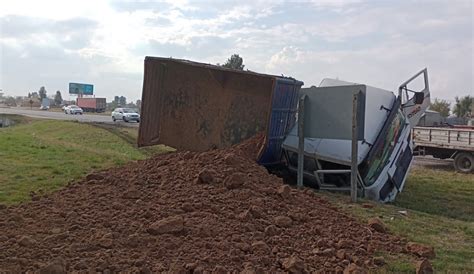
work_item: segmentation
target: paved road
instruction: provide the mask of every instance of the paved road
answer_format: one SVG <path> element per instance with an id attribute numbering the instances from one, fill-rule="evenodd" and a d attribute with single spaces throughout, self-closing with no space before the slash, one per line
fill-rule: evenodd
<path id="1" fill-rule="evenodd" d="M 415 168 L 423 168 L 436 169 L 440 169 L 450 171 L 454 171 L 453 160 L 451 159 L 438 159 L 431 156 L 415 156 L 414 159 L 414 164 Z"/>
<path id="2" fill-rule="evenodd" d="M 110 116 L 102 115 L 89 114 L 77 115 L 72 115 L 61 112 L 34 110 L 22 108 L 0 108 L 0 114 L 17 114 L 31 117 L 36 118 L 53 119 L 60 120 L 76 120 L 80 122 L 86 122 L 105 123 L 114 124 Z M 116 122 L 117 124 L 134 127 L 138 127 L 138 123 L 133 122 L 127 123 L 120 121 L 121 122 Z"/>

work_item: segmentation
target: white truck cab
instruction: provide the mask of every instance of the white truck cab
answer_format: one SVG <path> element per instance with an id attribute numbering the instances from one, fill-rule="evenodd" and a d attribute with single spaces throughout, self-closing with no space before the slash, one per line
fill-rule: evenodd
<path id="1" fill-rule="evenodd" d="M 366 95 L 364 129 L 364 140 L 358 142 L 358 183 L 360 195 L 375 200 L 385 202 L 393 200 L 398 193 L 402 191 L 413 157 L 413 146 L 411 138 L 411 127 L 417 123 L 429 104 L 429 89 L 427 83 L 427 72 L 425 68 L 401 85 L 397 97 L 393 92 L 365 85 Z M 320 189 L 343 190 L 349 190 L 350 184 L 350 175 L 346 173 L 338 173 L 334 170 L 345 170 L 350 169 L 351 157 L 351 140 L 328 138 L 305 138 L 304 147 L 304 169 L 305 179 L 314 182 Z M 287 166 L 292 171 L 296 173 L 298 144 L 297 127 L 296 125 L 285 139 L 282 146 Z M 334 79 L 324 79 L 318 87 L 343 87 L 357 84 Z M 425 86 L 418 92 L 408 89 L 408 84 L 423 74 Z M 302 92 L 309 94 L 319 92 L 317 87 L 302 88 Z M 335 118 L 331 118 L 327 123 L 338 123 Z M 337 113 L 338 105 L 330 106 Z"/>

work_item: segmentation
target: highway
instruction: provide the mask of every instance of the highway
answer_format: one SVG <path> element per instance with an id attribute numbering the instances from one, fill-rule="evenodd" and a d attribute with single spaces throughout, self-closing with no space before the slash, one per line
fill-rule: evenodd
<path id="1" fill-rule="evenodd" d="M 106 115 L 88 114 L 78 115 L 74 115 L 66 114 L 63 112 L 48 111 L 40 110 L 35 110 L 24 108 L 14 108 L 16 107 L 8 108 L 4 108 L 0 107 L 0 114 L 15 114 L 22 115 L 34 118 L 50 119 L 61 120 L 67 120 L 92 123 L 103 123 L 114 124 L 110 116 Z M 120 124 L 121 126 L 125 126 L 138 127 L 138 123 L 133 122 L 127 123 L 120 121 L 116 122 L 116 124 Z"/>

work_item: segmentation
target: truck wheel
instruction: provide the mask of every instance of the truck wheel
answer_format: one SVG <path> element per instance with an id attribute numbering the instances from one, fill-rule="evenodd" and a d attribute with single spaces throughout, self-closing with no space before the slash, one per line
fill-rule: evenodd
<path id="1" fill-rule="evenodd" d="M 115 117 L 112 117 L 113 122 L 117 121 L 116 120 Z"/>
<path id="2" fill-rule="evenodd" d="M 469 173 L 474 172 L 474 157 L 471 153 L 465 152 L 461 152 L 456 155 L 454 159 L 454 165 L 455 169 L 459 172 L 465 173 Z"/>
<path id="3" fill-rule="evenodd" d="M 124 122 L 128 122 L 128 120 L 124 115 L 123 120 Z"/>

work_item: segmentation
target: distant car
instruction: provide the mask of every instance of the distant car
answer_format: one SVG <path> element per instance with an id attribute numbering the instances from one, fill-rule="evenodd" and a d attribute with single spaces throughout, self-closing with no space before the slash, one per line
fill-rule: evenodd
<path id="1" fill-rule="evenodd" d="M 40 110 L 49 110 L 49 108 L 51 107 L 42 105 L 41 107 L 40 105 Z"/>
<path id="2" fill-rule="evenodd" d="M 122 120 L 126 122 L 134 121 L 139 122 L 140 122 L 140 116 L 135 110 L 128 108 L 116 108 L 112 113 L 111 115 L 114 122 L 117 120 Z"/>
<path id="3" fill-rule="evenodd" d="M 82 108 L 79 107 L 75 105 L 71 105 L 64 108 L 65 115 L 66 114 L 70 114 L 74 115 L 78 114 L 82 115 L 83 113 L 83 112 Z"/>

